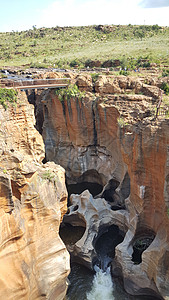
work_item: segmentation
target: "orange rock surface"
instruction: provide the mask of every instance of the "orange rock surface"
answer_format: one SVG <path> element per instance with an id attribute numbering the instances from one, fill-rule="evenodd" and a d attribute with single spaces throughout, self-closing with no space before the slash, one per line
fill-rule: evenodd
<path id="1" fill-rule="evenodd" d="M 123 187 L 125 175 L 129 174 L 130 186 L 130 193 L 123 198 L 128 214 L 129 222 L 128 229 L 124 241 L 116 247 L 116 260 L 120 267 L 124 282 L 125 288 L 129 293 L 145 295 L 151 290 L 150 294 L 168 299 L 169 295 L 169 267 L 168 263 L 169 229 L 169 220 L 167 212 L 169 204 L 169 121 L 164 118 L 154 121 L 151 110 L 150 102 L 155 103 L 159 92 L 159 88 L 145 85 L 141 81 L 122 77 L 109 79 L 105 76 L 95 82 L 95 86 L 97 93 L 93 95 L 87 92 L 85 99 L 81 100 L 75 98 L 60 102 L 54 92 L 48 93 L 43 103 L 44 107 L 44 113 L 43 136 L 45 143 L 47 160 L 59 162 L 66 170 L 68 184 L 80 182 L 90 173 L 90 181 L 99 183 L 104 186 L 114 179 L 120 183 L 117 192 L 120 196 Z M 137 265 L 132 259 L 134 241 L 142 235 L 153 235 L 154 240 L 142 254 L 142 261 Z M 146 95 L 126 95 L 126 100 L 124 92 L 121 99 L 109 94 L 118 93 L 120 89 L 127 90 L 144 91 Z M 119 110 L 128 119 L 132 118 L 130 124 L 121 123 Z M 108 99 L 101 98 L 105 92 Z M 97 176 L 93 175 L 93 170 L 97 171 Z M 90 83 L 88 77 L 85 85 Z M 84 89 L 84 82 L 82 87 Z"/>
<path id="2" fill-rule="evenodd" d="M 63 168 L 50 162 L 43 165 L 41 162 L 44 157 L 44 148 L 42 139 L 40 135 L 36 130 L 34 126 L 34 107 L 28 103 L 25 93 L 21 93 L 18 97 L 18 103 L 16 108 L 9 105 L 6 111 L 0 106 L 0 117 L 1 121 L 0 132 L 0 230 L 0 298 L 3 299 L 48 299 L 59 300 L 63 299 L 66 292 L 66 278 L 69 272 L 69 255 L 58 233 L 62 215 L 66 212 L 67 206 L 66 202 L 67 198 L 67 192 L 65 186 L 65 178 Z"/>
<path id="3" fill-rule="evenodd" d="M 127 165 L 131 183 L 131 189 L 130 196 L 126 201 L 129 212 L 129 219 L 130 224 L 128 233 L 123 243 L 117 247 L 117 260 L 122 265 L 122 269 L 125 287 L 128 292 L 132 293 L 133 286 L 130 282 L 134 282 L 136 289 L 146 295 L 146 288 L 154 290 L 165 299 L 168 299 L 169 293 L 169 267 L 167 262 L 169 255 L 168 249 L 169 243 L 169 218 L 168 214 L 169 202 L 168 184 L 169 164 L 169 153 L 168 149 L 169 141 L 169 121 L 165 120 L 156 126 L 150 126 L 144 127 L 136 132 L 128 132 L 124 130 L 121 148 L 124 160 Z M 142 255 L 142 262 L 138 265 L 133 265 L 131 258 L 131 245 L 135 239 L 153 232 L 155 237 L 150 246 L 146 249 Z"/>

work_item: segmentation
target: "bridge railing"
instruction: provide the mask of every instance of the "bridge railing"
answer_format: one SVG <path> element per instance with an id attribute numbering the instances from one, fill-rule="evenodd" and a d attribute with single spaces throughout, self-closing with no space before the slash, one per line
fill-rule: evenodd
<path id="1" fill-rule="evenodd" d="M 10 88 L 8 87 L 15 88 L 30 87 L 37 86 L 41 87 L 50 85 L 53 86 L 59 87 L 60 86 L 65 86 L 69 84 L 70 83 L 70 79 L 68 78 L 52 78 L 50 79 L 32 79 L 26 80 L 18 79 L 20 80 L 7 79 L 1 80 L 0 85 L 1 87 L 5 87 Z"/>
<path id="2" fill-rule="evenodd" d="M 160 90 L 159 95 L 159 99 L 156 109 L 156 113 L 155 118 L 157 118 L 159 116 L 169 116 L 169 108 L 168 106 L 164 107 L 160 106 L 162 105 L 162 97 L 163 95 L 162 90 Z"/>
<path id="3" fill-rule="evenodd" d="M 169 116 L 169 108 L 160 107 L 158 111 L 158 114 L 156 115 L 161 116 Z"/>

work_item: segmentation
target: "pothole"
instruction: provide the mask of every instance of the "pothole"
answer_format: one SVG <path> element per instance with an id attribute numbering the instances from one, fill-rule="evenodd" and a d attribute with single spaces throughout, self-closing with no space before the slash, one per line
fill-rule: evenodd
<path id="1" fill-rule="evenodd" d="M 111 226 L 100 229 L 97 237 L 94 243 L 94 247 L 96 251 L 97 255 L 97 259 L 92 263 L 99 265 L 100 268 L 104 270 L 106 270 L 108 266 L 111 262 L 112 260 L 115 256 L 115 247 L 123 241 L 125 233 L 121 231 L 117 225 L 111 225 Z"/>
<path id="2" fill-rule="evenodd" d="M 72 184 L 67 185 L 68 195 L 70 196 L 72 194 L 81 194 L 83 191 L 88 190 L 89 190 L 89 191 L 93 196 L 94 197 L 100 193 L 101 193 L 101 192 L 103 188 L 103 186 L 97 183 L 91 182 L 80 182 L 82 183 Z"/>
<path id="3" fill-rule="evenodd" d="M 155 236 L 154 232 L 145 233 L 145 234 L 140 235 L 135 238 L 133 244 L 133 249 L 132 260 L 134 263 L 135 264 L 140 264 L 142 261 L 142 254 L 150 245 L 153 241 L 155 237 Z"/>
<path id="4" fill-rule="evenodd" d="M 77 241 L 81 239 L 85 231 L 85 227 L 79 226 L 72 226 L 72 225 L 67 223 L 63 223 L 60 227 L 59 234 L 62 240 L 65 244 L 66 246 L 70 246 L 74 245 Z"/>

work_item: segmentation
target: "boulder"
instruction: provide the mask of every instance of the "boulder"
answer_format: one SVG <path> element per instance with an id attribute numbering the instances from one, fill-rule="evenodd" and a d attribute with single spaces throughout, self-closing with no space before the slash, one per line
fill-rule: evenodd
<path id="1" fill-rule="evenodd" d="M 93 88 L 92 79 L 91 75 L 86 74 L 84 75 L 79 75 L 76 79 L 76 84 L 79 88 L 81 91 L 92 92 Z"/>

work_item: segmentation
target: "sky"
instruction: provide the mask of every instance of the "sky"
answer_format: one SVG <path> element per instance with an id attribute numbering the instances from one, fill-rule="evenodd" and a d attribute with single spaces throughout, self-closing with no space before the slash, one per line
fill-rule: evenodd
<path id="1" fill-rule="evenodd" d="M 43 27 L 68 26 L 78 26 L 106 24 L 123 25 L 133 24 L 134 25 L 153 25 L 157 24 L 160 26 L 169 26 L 169 0 L 4 0 L 0 0 L 0 32 L 9 31 L 18 31 L 32 29 L 34 25 L 38 28 Z"/>

